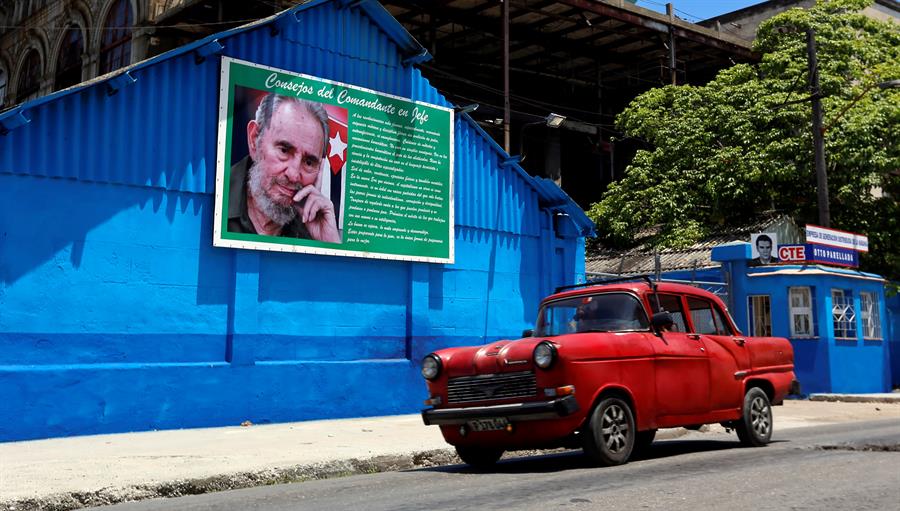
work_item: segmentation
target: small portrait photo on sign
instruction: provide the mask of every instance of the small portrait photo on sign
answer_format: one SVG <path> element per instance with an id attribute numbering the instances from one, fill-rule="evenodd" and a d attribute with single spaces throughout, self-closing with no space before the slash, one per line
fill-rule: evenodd
<path id="1" fill-rule="evenodd" d="M 342 243 L 344 182 L 348 141 L 348 114 L 345 108 L 300 98 L 239 86 L 234 87 L 234 103 L 229 161 L 226 232 L 318 241 L 336 244 Z"/>
<path id="2" fill-rule="evenodd" d="M 749 265 L 754 266 L 766 265 L 780 262 L 777 256 L 778 252 L 778 238 L 776 233 L 755 233 L 751 235 L 751 259 Z"/>

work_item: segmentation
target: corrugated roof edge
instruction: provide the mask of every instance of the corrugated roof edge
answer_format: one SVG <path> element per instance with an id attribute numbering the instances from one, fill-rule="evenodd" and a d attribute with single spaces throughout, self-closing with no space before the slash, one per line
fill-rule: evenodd
<path id="1" fill-rule="evenodd" d="M 566 214 L 575 224 L 580 234 L 585 237 L 596 237 L 595 225 L 580 207 L 561 189 L 551 180 L 539 177 L 531 177 L 518 163 L 518 157 L 511 156 L 486 132 L 466 112 L 458 116 L 470 124 L 473 129 L 482 137 L 500 158 L 501 162 L 507 162 L 506 166 L 513 168 L 536 192 L 539 198 L 539 205 L 551 211 Z"/>
<path id="2" fill-rule="evenodd" d="M 311 0 L 265 18 L 222 32 L 216 33 L 199 40 L 79 84 L 18 105 L 0 113 L 0 133 L 29 123 L 30 119 L 24 114 L 27 111 L 93 87 L 105 85 L 116 79 L 176 57 L 199 50 L 209 44 L 218 42 L 238 34 L 280 22 L 291 16 L 295 19 L 298 13 L 330 3 L 336 3 L 342 8 L 358 7 L 366 13 L 376 25 L 397 44 L 404 56 L 404 64 L 411 65 L 429 60 L 431 56 L 381 4 L 375 0 Z"/>

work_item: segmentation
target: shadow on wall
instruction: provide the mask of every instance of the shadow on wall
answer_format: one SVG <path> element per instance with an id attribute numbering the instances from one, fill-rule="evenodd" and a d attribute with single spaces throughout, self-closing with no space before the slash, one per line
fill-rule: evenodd
<path id="1" fill-rule="evenodd" d="M 0 281 L 4 290 L 0 302 L 6 304 L 8 316 L 0 322 L 8 332 L 11 327 L 9 315 L 41 313 L 54 315 L 55 320 L 62 322 L 79 311 L 90 312 L 82 321 L 82 331 L 88 330 L 85 322 L 104 305 L 113 305 L 106 314 L 129 313 L 123 306 L 132 305 L 137 317 L 165 299 L 183 305 L 220 305 L 228 303 L 231 284 L 231 251 L 212 248 L 212 198 L 206 195 L 147 188 L 16 175 L 0 174 Z"/>

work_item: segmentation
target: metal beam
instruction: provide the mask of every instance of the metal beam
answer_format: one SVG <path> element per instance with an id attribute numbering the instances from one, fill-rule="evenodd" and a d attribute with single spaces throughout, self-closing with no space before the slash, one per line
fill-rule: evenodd
<path id="1" fill-rule="evenodd" d="M 668 20 L 665 16 L 643 8 L 628 5 L 624 3 L 613 4 L 608 0 L 556 0 L 560 3 L 583 9 L 590 12 L 615 19 L 665 34 L 669 34 L 669 25 Z M 702 44 L 738 54 L 747 58 L 753 57 L 749 42 L 704 28 L 679 19 L 674 19 L 672 23 L 672 33 L 678 38 L 694 41 Z"/>

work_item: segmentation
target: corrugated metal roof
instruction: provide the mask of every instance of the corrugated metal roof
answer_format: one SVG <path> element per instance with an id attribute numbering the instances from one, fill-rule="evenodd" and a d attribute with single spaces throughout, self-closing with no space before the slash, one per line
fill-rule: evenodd
<path id="1" fill-rule="evenodd" d="M 453 106 L 411 65 L 429 59 L 428 53 L 377 1 L 313 0 L 268 18 L 214 35 L 71 88 L 22 104 L 0 115 L 0 172 L 136 186 L 148 186 L 193 193 L 214 192 L 216 130 L 209 127 L 218 117 L 219 54 L 274 67 L 296 71 L 443 106 Z M 593 235 L 593 225 L 580 208 L 552 182 L 529 176 L 466 114 L 456 127 L 457 157 L 457 224 L 534 235 L 539 233 L 540 220 L 532 204 L 569 215 L 584 235 Z"/>
<path id="2" fill-rule="evenodd" d="M 795 243 L 799 242 L 799 229 L 788 216 L 759 218 L 746 225 L 716 232 L 685 249 L 664 249 L 659 251 L 661 271 L 685 270 L 718 267 L 720 264 L 711 260 L 711 252 L 714 247 L 729 243 L 749 241 L 751 233 L 778 230 L 785 233 L 782 242 Z M 648 230 L 638 235 L 638 239 L 642 240 L 637 246 L 626 250 L 617 250 L 606 248 L 591 248 L 586 255 L 585 269 L 587 273 L 610 274 L 632 274 L 649 273 L 655 271 L 655 258 L 652 245 L 653 230 Z"/>

